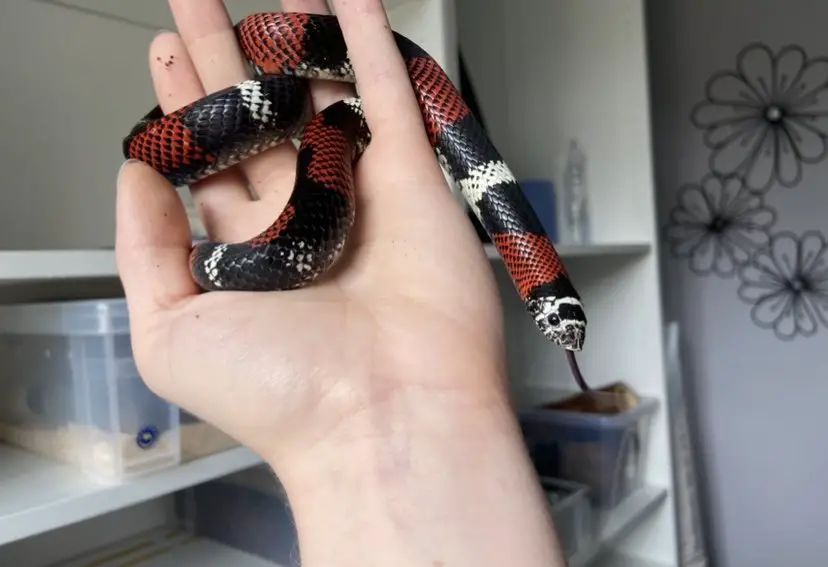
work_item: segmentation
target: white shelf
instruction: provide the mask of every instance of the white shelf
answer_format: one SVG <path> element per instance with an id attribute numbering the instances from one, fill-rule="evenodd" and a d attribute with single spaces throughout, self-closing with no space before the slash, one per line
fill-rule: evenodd
<path id="1" fill-rule="evenodd" d="M 88 480 L 75 468 L 32 453 L 0 444 L 0 545 L 58 528 L 137 504 L 192 486 L 261 464 L 262 460 L 250 450 L 240 447 L 187 463 L 175 468 L 159 472 L 119 485 L 101 485 Z"/>
<path id="2" fill-rule="evenodd" d="M 628 256 L 645 254 L 650 251 L 651 247 L 650 243 L 626 243 L 624 244 L 569 245 L 564 244 L 556 245 L 556 249 L 562 258 L 576 258 L 600 256 Z M 486 244 L 484 245 L 488 259 L 500 261 L 500 257 L 492 244 Z"/>
<path id="3" fill-rule="evenodd" d="M 89 250 L 28 250 L 0 251 L 0 283 L 21 283 L 37 281 L 114 278 L 118 277 L 114 250 Z"/>
<path id="4" fill-rule="evenodd" d="M 617 507 L 604 519 L 602 528 L 594 544 L 578 551 L 573 557 L 569 558 L 569 567 L 584 567 L 591 566 L 599 557 L 625 538 L 630 533 L 665 501 L 668 493 L 667 488 L 645 486 L 634 493 Z"/>
<path id="5" fill-rule="evenodd" d="M 126 565 L 138 565 L 145 567 L 282 567 L 283 566 L 237 550 L 207 539 L 195 537 L 182 530 L 172 528 L 166 529 L 162 528 L 118 543 L 84 555 L 76 560 L 60 563 L 58 567 L 120 567 Z"/>
<path id="6" fill-rule="evenodd" d="M 0 283 L 22 283 L 38 281 L 106 279 L 118 278 L 114 250 L 87 250 L 26 250 L 0 251 Z M 651 249 L 648 243 L 628 243 L 623 244 L 573 245 L 561 245 L 556 247 L 562 258 L 636 255 L 645 254 Z M 493 260 L 501 259 L 492 244 L 484 245 L 488 257 Z"/>

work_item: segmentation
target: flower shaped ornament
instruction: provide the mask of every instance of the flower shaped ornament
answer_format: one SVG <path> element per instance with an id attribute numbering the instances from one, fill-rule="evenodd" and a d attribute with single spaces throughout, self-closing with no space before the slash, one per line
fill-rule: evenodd
<path id="1" fill-rule="evenodd" d="M 676 257 L 689 258 L 689 268 L 699 275 L 715 274 L 724 277 L 734 275 L 738 267 L 748 262 L 754 250 L 765 246 L 769 241 L 769 232 L 776 220 L 776 213 L 764 204 L 762 197 L 747 190 L 744 186 L 741 179 L 735 176 L 721 177 L 709 174 L 698 183 L 683 186 L 678 193 L 678 203 L 672 211 L 665 233 L 671 252 Z"/>
<path id="2" fill-rule="evenodd" d="M 784 187 L 793 187 L 801 181 L 803 164 L 817 163 L 828 155 L 828 57 L 808 59 L 804 50 L 797 46 L 787 46 L 775 54 L 766 45 L 754 43 L 745 47 L 737 56 L 736 69 L 715 73 L 706 84 L 706 99 L 694 107 L 691 114 L 692 123 L 704 131 L 704 142 L 712 151 L 709 160 L 710 171 L 721 175 L 739 174 L 751 191 L 767 191 L 775 181 Z"/>
<path id="3" fill-rule="evenodd" d="M 741 284 L 738 291 L 739 298 L 752 305 L 751 316 L 755 324 L 761 328 L 772 329 L 779 339 L 789 340 L 799 336 L 809 337 L 816 333 L 820 324 L 828 328 L 828 243 L 824 235 L 817 231 L 807 231 L 801 237 L 787 231 L 774 234 L 768 247 L 756 252 L 751 262 L 740 269 Z"/>

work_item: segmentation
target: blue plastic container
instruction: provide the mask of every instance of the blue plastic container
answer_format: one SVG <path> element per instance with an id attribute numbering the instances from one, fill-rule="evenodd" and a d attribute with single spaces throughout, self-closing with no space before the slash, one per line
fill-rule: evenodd
<path id="1" fill-rule="evenodd" d="M 612 415 L 604 415 L 533 407 L 519 410 L 519 417 L 525 441 L 538 474 L 545 477 L 554 477 L 584 484 L 590 488 L 590 497 L 599 509 L 612 509 L 642 484 L 642 469 L 647 447 L 650 419 L 657 408 L 657 399 L 641 398 L 639 404 L 631 410 Z"/>
<path id="2" fill-rule="evenodd" d="M 538 217 L 546 232 L 548 237 L 554 242 L 558 242 L 558 233 L 557 200 L 553 182 L 545 179 L 526 179 L 519 182 L 527 199 Z"/>

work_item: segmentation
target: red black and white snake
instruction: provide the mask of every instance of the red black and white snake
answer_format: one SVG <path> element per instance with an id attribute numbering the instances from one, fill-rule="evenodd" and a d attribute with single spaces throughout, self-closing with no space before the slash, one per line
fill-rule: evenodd
<path id="1" fill-rule="evenodd" d="M 164 116 L 158 105 L 135 125 L 122 144 L 125 157 L 146 162 L 176 186 L 188 185 L 280 143 L 301 138 L 294 190 L 285 208 L 271 226 L 245 243 L 202 242 L 195 245 L 190 256 L 192 276 L 203 290 L 286 291 L 311 283 L 337 261 L 355 217 L 354 166 L 371 138 L 358 97 L 338 102 L 310 117 L 307 79 L 322 79 L 355 82 L 342 32 L 335 16 L 276 12 L 249 15 L 234 26 L 238 41 L 253 70 L 253 78 L 212 94 Z M 431 144 L 443 168 L 450 174 L 499 253 L 522 301 L 543 335 L 569 352 L 582 350 L 587 322 L 581 300 L 557 252 L 508 167 L 440 65 L 415 43 L 395 32 L 397 46 L 405 61 Z"/>

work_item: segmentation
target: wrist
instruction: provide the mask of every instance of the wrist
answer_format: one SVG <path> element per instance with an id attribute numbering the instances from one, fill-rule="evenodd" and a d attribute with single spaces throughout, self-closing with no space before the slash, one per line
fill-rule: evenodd
<path id="1" fill-rule="evenodd" d="M 515 563 L 530 567 L 537 565 L 556 567 L 564 564 L 535 473 L 526 454 L 521 434 L 504 389 L 495 389 L 482 397 L 479 391 L 465 399 L 421 390 L 402 393 L 389 399 L 385 408 L 372 408 L 346 422 L 326 440 L 290 458 L 271 463 L 288 493 L 299 533 L 303 564 L 312 567 L 336 564 L 345 567 L 367 563 L 389 564 L 401 567 L 427 565 L 499 565 Z"/>

